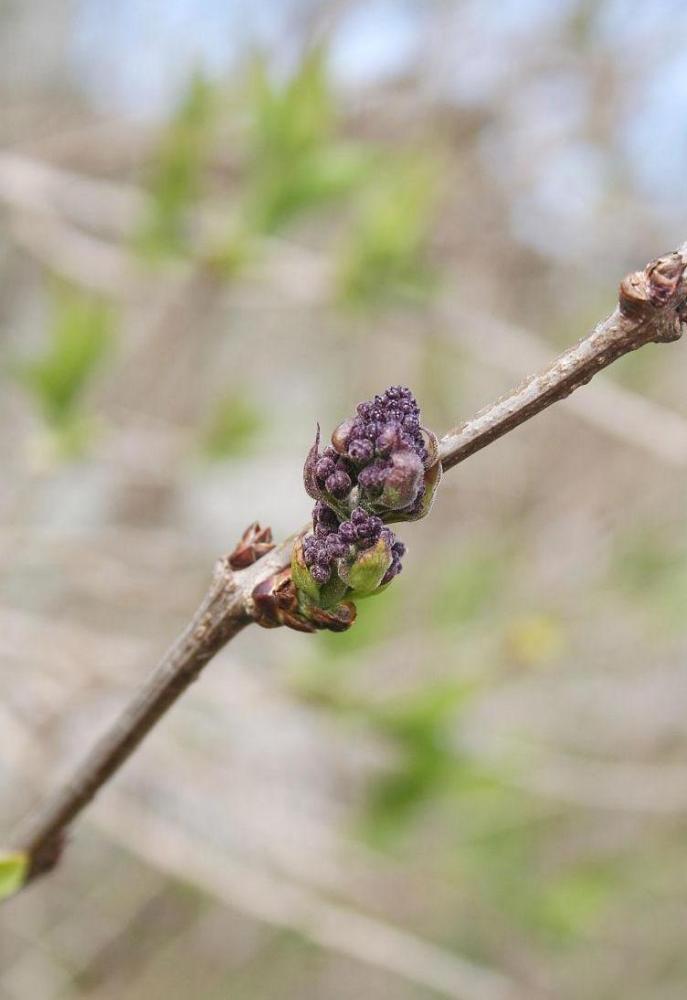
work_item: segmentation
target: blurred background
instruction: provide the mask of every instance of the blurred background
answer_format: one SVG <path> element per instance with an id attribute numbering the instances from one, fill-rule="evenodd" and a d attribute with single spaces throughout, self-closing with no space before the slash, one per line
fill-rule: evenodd
<path id="1" fill-rule="evenodd" d="M 620 277 L 687 239 L 687 7 L 678 0 L 516 0 L 493 4 L 471 0 L 195 0 L 4 0 L 0 5 L 0 811 L 4 840 L 29 807 L 50 791 L 126 701 L 197 606 L 216 558 L 256 519 L 282 537 L 309 516 L 300 471 L 318 419 L 327 429 L 390 383 L 410 384 L 439 435 L 531 373 L 612 310 Z M 223 652 L 78 823 L 61 869 L 0 913 L 1 1000 L 243 998 L 532 1000 L 683 999 L 687 988 L 687 689 L 686 356 L 681 345 L 644 348 L 574 396 L 447 474 L 431 518 L 399 531 L 408 546 L 403 575 L 386 594 L 362 606 L 356 628 L 341 637 L 248 629 Z"/>

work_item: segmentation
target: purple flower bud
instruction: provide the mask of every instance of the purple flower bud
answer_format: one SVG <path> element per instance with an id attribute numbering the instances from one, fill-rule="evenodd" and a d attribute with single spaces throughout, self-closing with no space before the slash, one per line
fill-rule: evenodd
<path id="1" fill-rule="evenodd" d="M 392 450 L 399 447 L 401 440 L 400 434 L 401 430 L 399 424 L 395 421 L 391 421 L 384 426 L 376 440 L 376 450 L 378 455 L 386 457 L 391 454 Z"/>
<path id="2" fill-rule="evenodd" d="M 323 567 L 328 568 L 331 562 L 331 558 L 325 542 L 321 542 L 316 554 L 316 564 Z"/>
<path id="3" fill-rule="evenodd" d="M 358 464 L 362 464 L 371 460 L 374 454 L 374 448 L 371 442 L 365 438 L 360 438 L 351 442 L 348 449 L 348 455 L 350 459 Z"/>
<path id="4" fill-rule="evenodd" d="M 369 493 L 373 495 L 378 494 L 381 490 L 384 484 L 388 470 L 391 466 L 387 460 L 377 459 L 362 469 L 358 476 L 358 482 L 361 487 Z"/>
<path id="5" fill-rule="evenodd" d="M 327 477 L 325 484 L 326 490 L 334 497 L 341 499 L 347 496 L 352 487 L 352 482 L 349 475 L 345 472 L 341 470 L 337 470 Z"/>
<path id="6" fill-rule="evenodd" d="M 310 571 L 312 577 L 318 585 L 322 586 L 327 583 L 330 578 L 331 574 L 330 568 L 323 566 L 319 564 L 314 565 Z"/>
<path id="7" fill-rule="evenodd" d="M 351 521 L 355 524 L 366 522 L 368 518 L 368 514 L 362 507 L 358 506 L 352 511 L 351 516 Z"/>
<path id="8" fill-rule="evenodd" d="M 347 548 L 346 541 L 337 534 L 330 534 L 326 540 L 327 552 L 332 559 L 341 558 L 346 554 Z"/>
<path id="9" fill-rule="evenodd" d="M 332 531 L 336 531 L 338 527 L 338 520 L 334 511 L 326 504 L 322 501 L 318 501 L 313 508 L 313 525 L 321 525 Z"/>
<path id="10" fill-rule="evenodd" d="M 355 528 L 351 521 L 345 521 L 340 524 L 338 531 L 339 536 L 347 543 L 353 543 L 356 538 L 356 533 Z"/>
<path id="11" fill-rule="evenodd" d="M 317 463 L 315 467 L 315 472 L 317 479 L 323 483 L 335 470 L 335 461 L 331 457 L 323 456 Z"/>

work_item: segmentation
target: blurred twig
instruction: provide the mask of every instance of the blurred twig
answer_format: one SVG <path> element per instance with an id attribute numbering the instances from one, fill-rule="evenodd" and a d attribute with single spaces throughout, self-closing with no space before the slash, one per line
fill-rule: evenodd
<path id="1" fill-rule="evenodd" d="M 143 808 L 125 793 L 115 793 L 106 804 L 94 811 L 91 820 L 107 836 L 153 866 L 182 881 L 189 881 L 223 902 L 262 921 L 295 930 L 322 947 L 387 970 L 411 982 L 457 1000 L 513 1000 L 526 994 L 502 974 L 471 962 L 399 928 L 329 900 L 290 880 L 232 862 L 205 843 L 202 847 Z M 528 988 L 527 997 L 536 995 Z"/>

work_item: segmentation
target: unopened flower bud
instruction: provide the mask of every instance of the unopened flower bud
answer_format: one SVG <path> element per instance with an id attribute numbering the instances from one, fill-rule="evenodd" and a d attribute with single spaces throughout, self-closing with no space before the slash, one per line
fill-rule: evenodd
<path id="1" fill-rule="evenodd" d="M 332 457 L 323 456 L 317 463 L 315 467 L 315 472 L 317 479 L 323 483 L 336 469 L 335 461 Z"/>
<path id="2" fill-rule="evenodd" d="M 356 539 L 356 534 L 355 527 L 351 521 L 345 521 L 340 524 L 338 531 L 339 536 L 347 543 L 353 543 Z"/>
<path id="3" fill-rule="evenodd" d="M 330 566 L 317 563 L 309 570 L 314 581 L 320 586 L 324 585 L 330 579 L 331 573 Z"/>
<path id="4" fill-rule="evenodd" d="M 400 428 L 397 422 L 391 421 L 384 426 L 380 434 L 377 436 L 375 444 L 377 454 L 383 457 L 388 457 L 394 449 L 396 449 L 401 445 Z"/>
<path id="5" fill-rule="evenodd" d="M 362 464 L 372 460 L 374 453 L 374 447 L 371 441 L 366 438 L 355 439 L 349 446 L 348 454 L 351 460 L 357 464 Z"/>
<path id="6" fill-rule="evenodd" d="M 392 465 L 386 476 L 381 496 L 380 502 L 384 507 L 394 510 L 400 510 L 411 506 L 418 497 L 423 481 L 424 469 L 422 461 L 416 452 L 408 450 L 394 452 L 391 457 Z"/>
<path id="7" fill-rule="evenodd" d="M 338 499 L 342 499 L 348 495 L 352 487 L 352 482 L 348 474 L 342 470 L 336 470 L 329 475 L 325 482 L 325 488 L 332 496 Z"/>

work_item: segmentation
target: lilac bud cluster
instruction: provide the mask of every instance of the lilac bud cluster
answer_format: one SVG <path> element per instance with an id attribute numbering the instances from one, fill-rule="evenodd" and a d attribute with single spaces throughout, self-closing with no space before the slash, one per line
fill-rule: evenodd
<path id="1" fill-rule="evenodd" d="M 293 575 L 301 580 L 299 586 L 312 600 L 337 601 L 339 592 L 367 594 L 386 584 L 401 572 L 405 547 L 383 522 L 394 520 L 411 520 L 424 516 L 428 511 L 441 475 L 437 437 L 420 425 L 420 409 L 411 391 L 403 386 L 392 386 L 371 400 L 359 404 L 355 415 L 338 426 L 332 435 L 330 444 L 319 453 L 320 429 L 304 466 L 305 489 L 317 502 L 313 511 L 313 529 L 296 549 Z M 320 592 L 331 580 L 332 586 Z"/>
<path id="2" fill-rule="evenodd" d="M 403 544 L 395 539 L 393 532 L 384 526 L 381 518 L 366 511 L 361 507 L 356 507 L 352 512 L 349 519 L 339 523 L 335 513 L 319 500 L 313 511 L 313 533 L 305 538 L 303 544 L 303 558 L 315 582 L 322 587 L 331 577 L 336 561 L 341 558 L 354 559 L 358 553 L 372 547 L 383 537 L 392 555 L 392 563 L 385 576 L 384 583 L 393 578 L 402 569 L 400 560 L 405 551 Z"/>
<path id="3" fill-rule="evenodd" d="M 412 514 L 421 501 L 425 491 L 424 471 L 430 464 L 427 445 L 427 432 L 421 427 L 419 407 L 411 391 L 403 386 L 392 386 L 371 400 L 358 405 L 356 415 L 340 424 L 333 433 L 330 445 L 320 454 L 316 443 L 308 458 L 305 472 L 307 489 L 314 497 L 332 501 L 334 506 L 347 500 L 355 486 L 361 491 L 360 501 L 384 509 L 401 509 Z"/>
<path id="4" fill-rule="evenodd" d="M 420 409 L 410 389 L 400 386 L 391 386 L 383 394 L 375 396 L 373 400 L 359 404 L 357 408 L 357 415 L 350 424 L 345 445 L 348 458 L 355 464 L 366 465 L 375 457 L 388 458 L 393 451 L 403 450 L 414 451 L 424 463 L 427 453 L 420 425 Z"/>
<path id="5" fill-rule="evenodd" d="M 387 506 L 406 506 L 405 499 L 409 497 L 407 507 L 412 509 L 421 501 L 425 491 L 421 473 L 429 457 L 420 422 L 420 409 L 411 391 L 406 387 L 392 386 L 372 400 L 359 404 L 354 418 L 341 424 L 334 434 L 332 440 L 335 452 L 346 465 L 347 474 L 353 483 L 359 486 L 371 502 Z M 387 502 L 391 494 L 384 488 L 394 481 L 401 484 L 401 491 L 396 491 L 394 502 Z"/>

